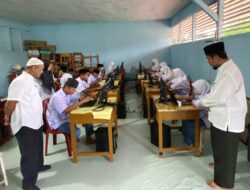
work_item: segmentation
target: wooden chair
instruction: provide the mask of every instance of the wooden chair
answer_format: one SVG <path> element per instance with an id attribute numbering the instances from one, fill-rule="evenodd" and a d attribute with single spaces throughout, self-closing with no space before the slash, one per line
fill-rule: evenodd
<path id="1" fill-rule="evenodd" d="M 43 101 L 43 115 L 44 121 L 46 128 L 46 133 L 45 150 L 45 154 L 47 157 L 48 153 L 48 146 L 49 134 L 52 134 L 53 136 L 53 145 L 56 145 L 57 143 L 57 136 L 58 134 L 62 134 L 66 137 L 65 138 L 68 154 L 69 158 L 70 157 L 72 156 L 72 152 L 70 136 L 69 134 L 62 133 L 62 132 L 51 128 L 47 120 L 46 113 L 47 108 L 49 100 L 48 99 Z"/>

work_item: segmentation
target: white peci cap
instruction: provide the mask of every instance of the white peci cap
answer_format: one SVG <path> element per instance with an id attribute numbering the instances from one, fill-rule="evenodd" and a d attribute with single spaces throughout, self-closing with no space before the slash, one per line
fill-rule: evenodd
<path id="1" fill-rule="evenodd" d="M 26 64 L 27 68 L 29 66 L 39 65 L 43 65 L 44 64 L 43 61 L 37 58 L 30 58 Z"/>

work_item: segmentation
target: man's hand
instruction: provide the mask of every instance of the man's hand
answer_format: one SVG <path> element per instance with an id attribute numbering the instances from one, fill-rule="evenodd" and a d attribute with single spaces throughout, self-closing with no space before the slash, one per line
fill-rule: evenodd
<path id="1" fill-rule="evenodd" d="M 10 124 L 10 118 L 5 115 L 4 120 L 4 124 L 5 126 L 9 126 Z"/>

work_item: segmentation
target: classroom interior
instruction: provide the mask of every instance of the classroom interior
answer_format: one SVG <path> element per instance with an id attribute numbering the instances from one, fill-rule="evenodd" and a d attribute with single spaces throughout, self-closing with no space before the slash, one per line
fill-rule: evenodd
<path id="1" fill-rule="evenodd" d="M 6 0 L 0 2 L 0 92 L 1 102 L 8 94 L 8 87 L 13 76 L 13 70 L 19 65 L 24 68 L 30 54 L 34 48 L 46 59 L 53 60 L 55 72 L 61 64 L 69 64 L 72 70 L 79 70 L 76 66 L 94 68 L 98 63 L 103 64 L 106 70 L 110 62 L 114 62 L 116 66 L 123 67 L 125 74 L 123 89 L 124 101 L 126 116 L 118 119 L 117 124 L 118 128 L 117 147 L 114 154 L 110 152 L 100 156 L 87 156 L 69 157 L 63 135 L 58 135 L 57 144 L 53 146 L 51 134 L 49 139 L 48 154 L 45 158 L 45 164 L 51 164 L 52 169 L 39 175 L 37 184 L 41 189 L 48 190 L 70 189 L 107 190 L 117 189 L 162 190 L 210 190 L 205 181 L 213 178 L 213 170 L 207 166 L 213 160 L 210 135 L 210 129 L 205 129 L 203 142 L 191 149 L 176 151 L 172 150 L 161 152 L 158 147 L 150 142 L 151 135 L 150 124 L 153 118 L 148 118 L 148 111 L 150 107 L 145 106 L 146 98 L 146 88 L 138 71 L 140 63 L 144 68 L 150 68 L 152 59 L 156 58 L 161 62 L 165 62 L 172 68 L 181 68 L 191 80 L 205 79 L 211 83 L 215 80 L 216 72 L 209 65 L 203 51 L 205 46 L 215 41 L 223 41 L 228 55 L 238 66 L 243 74 L 247 97 L 250 97 L 250 78 L 249 72 L 250 48 L 250 0 L 123 0 L 78 0 L 70 1 Z M 22 176 L 20 170 L 20 153 L 15 137 L 10 137 L 0 145 L 0 152 L 2 156 L 8 181 L 8 186 L 0 185 L 0 189 L 8 190 L 21 189 Z M 240 141 L 234 190 L 245 190 L 250 189 L 250 178 L 249 145 L 247 139 L 248 131 L 247 127 Z M 171 130 L 171 147 L 185 146 L 180 126 Z M 82 135 L 78 144 L 78 151 L 95 151 L 95 145 L 86 146 L 84 142 L 85 130 L 81 128 Z M 74 62 L 74 54 L 81 57 L 81 61 Z M 70 62 L 61 57 L 71 54 Z M 0 128 L 4 127 L 1 118 Z"/>

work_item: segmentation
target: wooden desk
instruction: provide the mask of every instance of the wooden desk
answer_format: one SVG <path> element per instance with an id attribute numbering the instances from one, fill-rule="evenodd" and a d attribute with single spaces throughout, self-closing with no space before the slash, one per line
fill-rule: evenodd
<path id="1" fill-rule="evenodd" d="M 145 88 L 147 85 L 149 81 L 147 80 L 141 80 L 140 82 L 141 86 L 141 90 L 142 96 L 143 97 L 145 93 L 143 92 L 145 92 Z"/>
<path id="2" fill-rule="evenodd" d="M 159 155 L 161 156 L 163 152 L 167 152 L 182 151 L 187 150 L 194 151 L 194 156 L 199 156 L 201 151 L 200 150 L 200 129 L 199 116 L 200 108 L 197 107 L 192 105 L 179 107 L 172 104 L 168 105 L 156 102 L 155 104 L 156 108 L 156 119 L 158 123 L 159 129 Z M 163 140 L 162 136 L 163 132 L 162 123 L 165 120 L 195 120 L 195 146 L 193 147 L 187 146 L 181 147 L 177 147 L 163 148 Z"/>
<path id="3" fill-rule="evenodd" d="M 151 99 L 153 95 L 159 95 L 160 93 L 160 89 L 157 87 L 150 87 L 146 86 L 145 93 L 147 105 L 147 116 L 148 124 L 150 124 L 151 115 L 150 104 L 150 99 Z"/>
<path id="4" fill-rule="evenodd" d="M 140 94 L 141 92 L 142 87 L 141 86 L 141 81 L 144 80 L 144 74 L 137 74 L 137 93 Z"/>
<path id="5" fill-rule="evenodd" d="M 118 133 L 117 116 L 116 112 L 116 108 L 114 107 L 115 108 L 108 106 L 101 111 L 92 111 L 94 107 L 79 108 L 79 109 L 71 111 L 69 115 L 70 121 L 71 134 L 71 138 L 73 157 L 73 163 L 79 162 L 78 161 L 78 156 L 104 156 L 104 155 L 108 156 L 110 161 L 113 161 L 113 136 L 112 131 L 113 123 L 115 124 L 116 130 L 116 134 Z M 103 123 L 108 124 L 108 135 L 109 151 L 107 152 L 78 152 L 77 145 L 77 143 L 75 133 L 75 128 L 76 124 L 88 124 L 91 123 Z"/>

